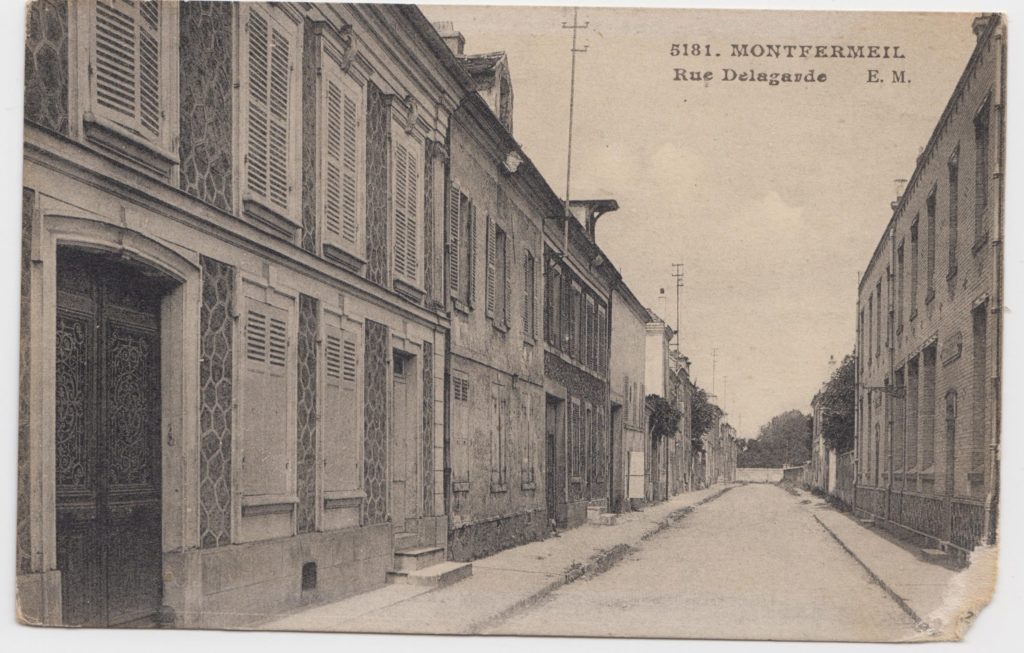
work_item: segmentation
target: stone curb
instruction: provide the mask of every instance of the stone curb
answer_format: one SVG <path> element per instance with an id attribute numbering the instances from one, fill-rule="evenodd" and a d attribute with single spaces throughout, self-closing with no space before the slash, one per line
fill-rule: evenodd
<path id="1" fill-rule="evenodd" d="M 494 626 L 508 619 L 518 612 L 536 603 L 560 588 L 584 577 L 591 578 L 607 571 L 636 549 L 634 544 L 620 543 L 608 549 L 601 550 L 582 563 L 575 563 L 564 569 L 561 576 L 534 593 L 519 600 L 495 615 L 480 620 L 468 626 L 468 634 L 480 634 L 486 629 Z M 736 486 L 729 485 L 691 505 L 685 506 L 674 511 L 640 535 L 639 541 L 646 541 L 679 521 L 698 507 L 718 498 Z"/>
<path id="2" fill-rule="evenodd" d="M 938 633 L 910 607 L 906 600 L 902 597 L 878 575 L 830 528 L 816 515 L 812 515 L 817 523 L 834 539 L 845 552 L 863 568 L 873 582 L 883 589 L 889 596 L 915 623 L 918 629 L 932 636 Z"/>

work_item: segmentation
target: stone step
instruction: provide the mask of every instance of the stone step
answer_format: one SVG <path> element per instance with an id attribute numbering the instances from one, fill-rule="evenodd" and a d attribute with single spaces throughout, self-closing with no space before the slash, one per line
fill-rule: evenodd
<path id="1" fill-rule="evenodd" d="M 946 560 L 948 557 L 948 552 L 942 549 L 930 548 L 922 548 L 921 551 L 924 560 L 940 562 Z"/>
<path id="2" fill-rule="evenodd" d="M 394 556 L 394 570 L 408 572 L 420 570 L 445 561 L 445 552 L 443 547 L 417 547 L 395 551 Z"/>
<path id="3" fill-rule="evenodd" d="M 614 526 L 617 522 L 617 515 L 614 513 L 603 512 L 597 513 L 588 512 L 588 523 L 606 526 Z"/>
<path id="4" fill-rule="evenodd" d="M 858 521 L 861 525 L 866 527 L 870 527 L 875 525 L 875 520 L 872 518 L 859 518 Z"/>
<path id="5" fill-rule="evenodd" d="M 397 571 L 387 572 L 387 582 L 394 584 L 404 584 L 435 587 L 444 587 L 455 583 L 472 575 L 472 563 L 460 562 L 444 562 L 414 571 Z"/>
<path id="6" fill-rule="evenodd" d="M 420 546 L 420 537 L 418 533 L 412 532 L 396 532 L 394 535 L 394 541 L 393 545 L 395 551 L 410 549 Z"/>

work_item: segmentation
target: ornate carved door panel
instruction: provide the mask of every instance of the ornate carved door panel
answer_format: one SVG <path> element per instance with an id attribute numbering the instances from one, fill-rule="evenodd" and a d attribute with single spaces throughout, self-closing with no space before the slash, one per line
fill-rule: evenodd
<path id="1" fill-rule="evenodd" d="M 98 257 L 62 250 L 59 256 L 58 277 L 56 359 L 56 458 L 58 567 L 62 573 L 63 618 L 66 625 L 120 625 L 156 613 L 161 603 L 160 410 L 159 305 L 166 284 L 143 275 L 138 269 Z"/>

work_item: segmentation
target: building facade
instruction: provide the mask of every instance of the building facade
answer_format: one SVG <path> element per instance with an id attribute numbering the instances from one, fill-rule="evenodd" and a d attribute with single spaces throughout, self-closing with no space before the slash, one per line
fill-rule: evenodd
<path id="1" fill-rule="evenodd" d="M 619 283 L 612 293 L 611 332 L 615 334 L 610 343 L 611 456 L 612 480 L 610 509 L 614 512 L 628 510 L 632 501 L 643 501 L 645 497 L 645 469 L 649 446 L 645 408 L 645 357 L 646 325 L 650 320 L 649 314 L 625 284 Z"/>
<path id="2" fill-rule="evenodd" d="M 311 601 L 332 599 L 382 585 L 399 546 L 444 546 L 447 533 L 444 492 L 445 356 L 449 327 L 444 261 L 445 169 L 449 116 L 473 85 L 419 10 L 408 6 L 217 3 L 133 3 L 120 0 L 42 0 L 30 6 L 26 66 L 21 412 L 19 430 L 18 601 L 26 621 L 54 624 L 109 625 L 158 621 L 181 626 L 223 626 Z"/>
<path id="3" fill-rule="evenodd" d="M 607 506 L 610 492 L 609 359 L 611 292 L 619 276 L 592 238 L 594 220 L 609 204 L 603 202 L 578 202 L 570 211 L 552 206 L 544 227 L 544 267 L 545 472 L 547 511 L 558 528 L 574 527 L 586 521 L 588 505 Z"/>
<path id="4" fill-rule="evenodd" d="M 893 205 L 894 213 L 859 284 L 857 343 L 856 510 L 898 530 L 916 534 L 957 554 L 995 539 L 999 485 L 1000 377 L 1001 353 L 1003 190 L 1006 55 L 1005 24 L 998 16 L 987 15 L 975 19 L 976 47 L 918 162 L 906 190 Z"/>
<path id="5" fill-rule="evenodd" d="M 448 241 L 446 255 L 451 307 L 450 372 L 449 547 L 451 559 L 468 560 L 545 536 L 550 530 L 545 500 L 544 465 L 544 353 L 540 322 L 543 260 L 542 222 L 558 203 L 511 136 L 512 90 L 503 53 L 479 56 L 463 54 L 464 38 L 448 24 L 440 24 L 439 31 L 482 95 L 470 95 L 452 117 L 450 143 L 451 153 L 448 198 Z"/>

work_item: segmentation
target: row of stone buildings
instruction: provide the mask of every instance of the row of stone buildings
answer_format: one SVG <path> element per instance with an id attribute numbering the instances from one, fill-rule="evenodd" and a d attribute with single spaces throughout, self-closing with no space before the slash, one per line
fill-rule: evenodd
<path id="1" fill-rule="evenodd" d="M 896 531 L 923 539 L 932 546 L 962 556 L 980 542 L 994 542 L 999 494 L 999 454 L 1001 386 L 1006 69 L 1006 24 L 998 15 L 985 15 L 974 19 L 975 48 L 901 196 L 893 204 L 893 214 L 860 281 L 857 312 L 856 466 L 849 466 L 855 479 L 855 508 L 858 513 Z"/>
<path id="2" fill-rule="evenodd" d="M 720 426 L 699 455 L 684 432 L 651 447 L 645 396 L 658 391 L 687 406 L 688 361 L 667 349 L 669 332 L 636 299 L 595 241 L 597 219 L 618 206 L 613 200 L 567 202 L 556 195 L 512 136 L 513 89 L 505 54 L 469 55 L 451 25 L 432 25 L 414 5 L 38 0 L 27 11 L 17 543 L 18 597 L 21 618 L 34 623 L 108 625 L 230 626 L 298 605 L 362 592 L 443 560 L 465 561 L 584 522 L 585 518 L 730 477 L 729 433 Z M 660 338 L 658 387 L 647 368 L 651 332 Z"/>

